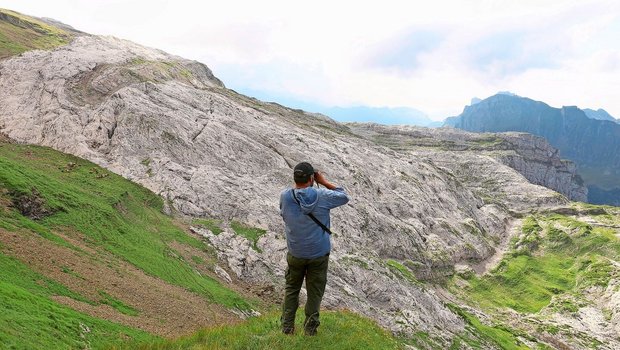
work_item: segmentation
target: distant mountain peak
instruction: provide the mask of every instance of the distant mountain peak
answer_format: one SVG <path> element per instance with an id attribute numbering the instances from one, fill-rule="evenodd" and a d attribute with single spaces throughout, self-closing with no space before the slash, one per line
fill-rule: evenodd
<path id="1" fill-rule="evenodd" d="M 500 95 L 506 96 L 521 97 L 509 91 L 499 91 L 495 94 L 490 97 Z M 470 106 L 480 103 L 484 100 L 478 97 L 474 97 L 471 99 Z"/>
<path id="2" fill-rule="evenodd" d="M 514 96 L 518 96 L 518 95 L 509 91 L 500 91 L 496 94 L 499 95 L 503 95 Z"/>
<path id="3" fill-rule="evenodd" d="M 618 123 L 619 121 L 608 113 L 608 112 L 603 109 L 600 108 L 596 110 L 585 108 L 583 110 L 588 118 L 600 120 L 607 120 L 612 121 Z"/>

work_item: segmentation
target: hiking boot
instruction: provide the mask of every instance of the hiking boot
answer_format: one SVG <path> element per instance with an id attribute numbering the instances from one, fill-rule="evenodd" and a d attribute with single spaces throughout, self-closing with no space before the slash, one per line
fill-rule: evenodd
<path id="1" fill-rule="evenodd" d="M 294 333 L 294 327 L 284 327 L 282 330 L 283 333 L 287 335 L 293 335 Z"/>
<path id="2" fill-rule="evenodd" d="M 317 330 L 316 328 L 314 329 L 306 329 L 304 333 L 305 333 L 306 336 L 316 336 L 317 334 Z"/>

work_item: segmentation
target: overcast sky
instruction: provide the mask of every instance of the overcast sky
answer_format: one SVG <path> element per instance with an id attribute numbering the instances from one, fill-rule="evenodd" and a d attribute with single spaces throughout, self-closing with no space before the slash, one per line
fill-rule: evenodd
<path id="1" fill-rule="evenodd" d="M 620 119 L 620 0 L 547 1 L 543 0 L 485 1 L 447 1 L 437 0 L 415 1 L 297 1 L 247 0 L 196 1 L 58 0 L 50 1 L 0 0 L 0 7 L 39 17 L 51 17 L 91 34 L 112 35 L 206 63 L 229 88 L 264 99 L 286 104 L 309 103 L 331 106 L 411 107 L 421 110 L 436 120 L 459 114 L 472 97 L 485 98 L 499 91 L 508 91 L 548 103 L 552 106 L 576 105 L 582 108 L 603 108 Z"/>

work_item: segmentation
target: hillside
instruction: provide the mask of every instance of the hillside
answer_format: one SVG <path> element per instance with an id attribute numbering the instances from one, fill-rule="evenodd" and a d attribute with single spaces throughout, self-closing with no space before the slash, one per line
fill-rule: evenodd
<path id="1" fill-rule="evenodd" d="M 67 30 L 46 23 L 41 20 L 26 16 L 10 10 L 0 9 L 0 59 L 8 57 L 34 49 L 51 49 L 68 43 L 72 37 L 71 29 Z"/>
<path id="2" fill-rule="evenodd" d="M 610 120 L 601 120 L 589 118 L 584 111 L 574 107 L 553 108 L 544 103 L 517 96 L 498 94 L 473 105 L 466 107 L 461 115 L 446 120 L 446 124 L 464 130 L 478 132 L 499 132 L 514 131 L 525 132 L 544 137 L 554 147 L 560 150 L 561 156 L 575 162 L 579 174 L 596 195 L 588 198 L 590 203 L 620 205 L 618 197 L 614 195 L 614 188 L 620 188 L 620 124 Z M 606 196 L 604 191 L 610 191 Z"/>
<path id="3" fill-rule="evenodd" d="M 550 286 L 533 309 L 513 304 L 485 305 L 476 298 L 476 291 L 461 296 L 451 285 L 463 287 L 468 283 L 453 279 L 478 273 L 481 280 L 493 277 L 492 268 L 521 236 L 524 217 L 552 212 L 602 221 L 615 230 L 617 212 L 612 209 L 593 209 L 605 218 L 591 217 L 590 209 L 579 209 L 562 194 L 528 181 L 530 175 L 570 196 L 579 195 L 581 186 L 569 163 L 561 160 L 551 146 L 537 138 L 522 134 L 473 136 L 457 131 L 379 130 L 337 123 L 327 117 L 249 98 L 226 88 L 205 65 L 115 38 L 76 33 L 71 42 L 54 50 L 31 50 L 0 61 L 0 131 L 20 143 L 47 146 L 94 162 L 106 171 L 78 158 L 59 158 L 51 149 L 11 144 L 6 159 L 6 188 L 14 188 L 32 201 L 46 203 L 33 224 L 19 216 L 7 189 L 5 231 L 43 226 L 44 237 L 67 243 L 105 260 L 111 253 L 112 265 L 99 266 L 105 276 L 115 276 L 117 265 L 173 290 L 156 304 L 175 303 L 165 308 L 180 321 L 161 324 L 153 309 L 140 309 L 136 299 L 149 300 L 150 295 L 132 296 L 146 281 L 122 291 L 116 281 L 104 278 L 81 288 L 79 284 L 65 286 L 83 297 L 59 295 L 72 308 L 163 336 L 189 333 L 205 324 L 234 322 L 247 315 L 277 307 L 280 300 L 286 248 L 277 202 L 280 191 L 291 183 L 291 167 L 306 159 L 349 192 L 353 201 L 333 213 L 333 245 L 324 309 L 348 309 L 376 321 L 378 325 L 417 348 L 546 348 L 558 342 L 577 349 L 587 348 L 588 338 L 614 347 L 618 341 L 607 333 L 597 331 L 595 323 L 577 324 L 578 315 L 564 315 L 566 333 L 531 332 L 527 320 L 549 324 L 538 308 L 558 296 L 583 291 L 570 285 Z M 93 258 L 79 270 L 71 265 L 56 265 L 53 281 L 67 274 L 77 283 L 88 277 L 88 266 L 99 262 Z M 617 306 L 611 302 L 582 307 L 596 310 L 610 328 L 618 327 Z M 256 320 L 266 338 L 272 338 L 276 323 L 270 316 Z M 22 166 L 20 146 L 45 153 Z M 177 327 L 189 309 L 198 312 L 190 326 Z M 521 273 L 513 273 L 504 279 L 511 285 L 520 284 Z M 29 174 L 28 166 L 46 165 L 45 159 L 60 160 Z M 613 300 L 616 275 L 606 281 Z M 36 245 L 21 241 L 12 243 L 15 250 Z M 245 323 L 224 332 L 249 332 Z M 112 315 L 94 314 L 114 304 Z M 543 228 L 533 240 L 545 237 L 550 228 Z M 507 299 L 510 290 L 499 290 L 496 295 Z M 565 335 L 585 327 L 574 339 Z M 604 235 L 612 244 L 617 238 L 609 232 Z M 617 262 L 614 251 L 603 257 Z M 371 325 L 354 319 L 352 325 Z M 581 260 L 584 269 L 594 262 Z M 130 184 L 114 173 L 141 185 Z M 269 340 L 260 346 L 275 347 Z M 47 244 L 45 252 L 55 251 Z"/>
<path id="4" fill-rule="evenodd" d="M 45 344 L 74 347 L 79 340 L 93 345 L 122 341 L 124 336 L 137 339 L 185 334 L 208 325 L 239 322 L 240 318 L 235 313 L 250 310 L 256 302 L 255 298 L 243 296 L 219 280 L 212 270 L 216 260 L 212 249 L 198 238 L 190 236 L 186 229 L 161 213 L 162 200 L 151 192 L 89 162 L 45 148 L 2 143 L 0 147 L 0 249 L 3 309 L 15 311 L 1 313 L 3 321 L 0 337 L 19 348 L 29 348 L 25 340 L 36 342 L 30 345 L 37 348 Z M 82 334 L 82 339 L 71 339 L 70 334 Z M 63 326 L 54 330 L 56 321 Z M 50 311 L 41 313 L 39 307 Z"/>

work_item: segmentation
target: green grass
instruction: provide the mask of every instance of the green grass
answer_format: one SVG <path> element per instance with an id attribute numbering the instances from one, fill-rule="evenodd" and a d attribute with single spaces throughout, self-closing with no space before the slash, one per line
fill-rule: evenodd
<path id="1" fill-rule="evenodd" d="M 99 291 L 101 298 L 100 303 L 108 305 L 112 307 L 122 313 L 126 315 L 132 316 L 136 316 L 139 314 L 138 311 L 131 307 L 126 305 L 121 301 L 113 297 L 104 291 Z"/>
<path id="2" fill-rule="evenodd" d="M 474 333 L 482 339 L 477 339 L 462 335 L 461 340 L 473 348 L 478 349 L 488 348 L 485 343 L 492 344 L 504 350 L 513 350 L 530 349 L 519 340 L 513 331 L 503 326 L 493 326 L 485 325 L 473 315 L 454 305 L 447 305 L 451 310 L 462 317 Z M 455 339 L 454 345 L 457 341 Z"/>
<path id="3" fill-rule="evenodd" d="M 506 307 L 525 313 L 536 313 L 549 304 L 553 296 L 568 293 L 580 294 L 581 291 L 590 286 L 607 286 L 609 280 L 618 274 L 611 261 L 620 261 L 620 241 L 616 236 L 614 230 L 598 227 L 594 228 L 590 225 L 572 218 L 559 215 L 552 215 L 535 219 L 531 217 L 524 221 L 521 238 L 514 241 L 513 251 L 507 254 L 497 267 L 490 273 L 481 278 L 474 277 L 468 280 L 469 286 L 465 292 L 466 296 L 485 308 Z M 531 244 L 531 250 L 524 254 L 522 249 L 524 242 Z"/>
<path id="4" fill-rule="evenodd" d="M 37 296 L 49 297 L 54 295 L 61 296 L 65 296 L 83 302 L 95 305 L 95 301 L 89 299 L 77 293 L 70 290 L 63 285 L 33 271 L 27 266 L 15 258 L 4 255 L 0 252 L 0 280 L 17 288 L 21 288 Z"/>
<path id="5" fill-rule="evenodd" d="M 8 57 L 19 54 L 32 49 L 52 49 L 67 44 L 71 38 L 70 34 L 58 28 L 52 26 L 33 18 L 8 10 L 0 9 L 0 15 L 8 19 L 0 19 L 0 58 Z"/>
<path id="6" fill-rule="evenodd" d="M 471 148 L 475 150 L 478 149 L 494 149 L 498 146 L 506 142 L 505 141 L 505 140 L 499 137 L 493 136 L 484 136 L 477 139 L 471 141 Z"/>
<path id="7" fill-rule="evenodd" d="M 197 225 L 202 226 L 207 229 L 211 231 L 212 233 L 216 235 L 217 235 L 224 231 L 221 227 L 222 221 L 217 219 L 194 219 L 192 222 L 193 225 Z"/>
<path id="8" fill-rule="evenodd" d="M 339 312 L 321 312 L 321 325 L 316 337 L 308 337 L 303 334 L 303 327 L 302 312 L 298 312 L 295 335 L 289 336 L 282 334 L 279 324 L 279 314 L 273 314 L 251 319 L 239 325 L 207 329 L 185 338 L 148 343 L 139 345 L 133 344 L 117 347 L 121 349 L 192 349 L 196 350 L 203 349 L 207 350 L 228 349 L 248 349 L 257 350 L 264 349 L 275 350 L 335 349 L 339 350 L 354 349 L 403 349 L 403 344 L 372 321 L 350 312 L 343 311 Z"/>
<path id="9" fill-rule="evenodd" d="M 249 226 L 234 220 L 230 224 L 231 227 L 236 234 L 242 236 L 246 238 L 251 242 L 252 242 L 252 246 L 256 251 L 260 252 L 260 250 L 257 246 L 258 239 L 267 232 L 266 230 Z"/>
<path id="10" fill-rule="evenodd" d="M 475 278 L 469 280 L 470 286 L 470 296 L 482 305 L 509 307 L 517 311 L 534 313 L 548 305 L 553 295 L 571 290 L 575 284 L 575 274 L 571 269 L 573 262 L 565 259 L 560 255 L 555 254 L 542 257 L 534 257 L 522 255 L 503 261 L 495 272 L 481 279 Z"/>
<path id="11" fill-rule="evenodd" d="M 204 259 L 198 256 L 192 255 L 191 258 L 194 263 L 198 265 L 202 265 L 206 263 Z"/>
<path id="12" fill-rule="evenodd" d="M 390 259 L 389 258 L 386 262 L 387 265 L 392 271 L 401 276 L 407 280 L 412 283 L 419 283 L 412 272 L 406 267 L 400 263 L 394 260 Z"/>
<path id="13" fill-rule="evenodd" d="M 7 349 L 73 349 L 91 347 L 95 349 L 121 343 L 128 340 L 143 341 L 157 339 L 148 333 L 96 318 L 77 312 L 50 299 L 54 295 L 69 297 L 73 299 L 93 304 L 93 302 L 68 289 L 64 286 L 32 271 L 26 265 L 14 259 L 0 253 L 0 348 Z"/>

